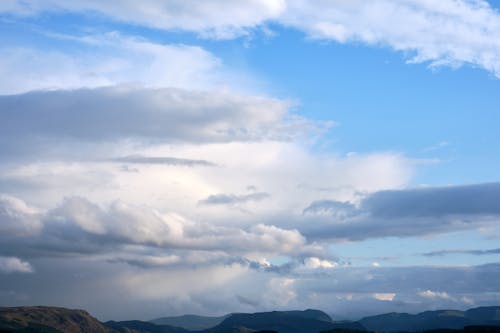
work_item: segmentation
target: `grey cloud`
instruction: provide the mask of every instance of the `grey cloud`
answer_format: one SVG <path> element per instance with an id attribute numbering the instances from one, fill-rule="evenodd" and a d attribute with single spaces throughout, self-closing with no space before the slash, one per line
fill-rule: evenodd
<path id="1" fill-rule="evenodd" d="M 340 220 L 356 215 L 356 206 L 348 202 L 342 202 L 330 200 L 322 200 L 320 201 L 315 201 L 303 210 L 303 214 L 328 215 Z"/>
<path id="2" fill-rule="evenodd" d="M 477 255 L 485 255 L 500 254 L 500 248 L 495 248 L 497 249 L 480 250 L 482 249 L 460 250 L 459 249 L 449 250 L 432 251 L 430 252 L 422 253 L 423 256 L 431 257 L 442 256 L 458 254 Z"/>
<path id="3" fill-rule="evenodd" d="M 245 228 L 220 226 L 190 221 L 177 214 L 161 214 L 155 210 L 147 207 L 129 205 L 119 201 L 103 208 L 83 198 L 73 197 L 65 199 L 58 207 L 34 216 L 28 214 L 32 209 L 18 199 L 11 198 L 0 202 L 0 214 L 3 210 L 8 213 L 1 215 L 0 226 L 6 230 L 21 230 L 17 232 L 8 232 L 0 234 L 1 244 L 0 248 L 3 252 L 27 256 L 57 256 L 71 254 L 109 253 L 113 251 L 147 247 L 153 249 L 203 251 L 221 251 L 233 257 L 238 257 L 248 252 L 273 253 L 287 253 L 295 256 L 317 250 L 317 246 L 309 243 L 297 230 L 282 229 L 271 225 L 260 224 Z M 150 258 L 160 262 L 161 258 Z M 13 221 L 10 216 L 16 217 Z"/>
<path id="4" fill-rule="evenodd" d="M 396 237 L 410 237 L 446 233 L 467 230 L 471 230 L 486 226 L 494 226 L 498 224 L 498 220 L 485 217 L 478 216 L 473 219 L 469 217 L 449 218 L 410 218 L 388 219 L 378 219 L 365 215 L 360 215 L 340 223 L 335 223 L 327 218 L 315 219 L 311 219 L 308 226 L 301 227 L 301 232 L 307 237 L 313 239 L 330 239 L 358 241 L 373 238 Z"/>
<path id="5" fill-rule="evenodd" d="M 125 256 L 121 255 L 121 256 L 114 257 L 107 260 L 110 263 L 125 263 L 129 265 L 147 269 L 161 267 L 166 267 L 177 264 L 181 259 L 178 255 L 156 256 L 129 256 Z"/>
<path id="6" fill-rule="evenodd" d="M 308 307 L 321 309 L 339 318 L 346 317 L 356 319 L 362 316 L 391 311 L 418 312 L 434 307 L 463 309 L 471 307 L 470 303 L 461 302 L 464 297 L 474 302 L 474 306 L 498 304 L 500 264 L 460 267 L 408 267 L 386 268 L 339 267 L 331 270 L 330 274 L 321 276 L 308 274 L 281 276 L 258 270 L 248 270 L 234 278 L 199 290 L 182 289 L 182 297 L 167 293 L 168 297 L 143 295 L 141 291 L 149 287 L 142 283 L 151 274 L 157 277 L 156 281 L 163 281 L 170 273 L 165 274 L 159 269 L 154 272 L 140 270 L 124 263 L 112 263 L 96 260 L 39 258 L 32 262 L 37 274 L 22 274 L 16 279 L 0 274 L 0 294 L 5 304 L 48 304 L 78 308 L 83 306 L 100 319 L 147 319 L 164 316 L 166 311 L 171 314 L 194 313 L 219 315 L 228 312 L 249 310 L 250 304 L 242 304 L 235 295 L 243 296 L 259 306 L 256 310 L 276 309 L 277 305 L 266 298 L 262 290 L 268 290 L 270 281 L 274 279 L 285 279 L 292 282 L 289 286 L 295 297 L 288 303 L 278 307 L 282 309 L 304 308 Z M 208 279 L 203 270 L 191 269 L 183 272 L 178 278 L 203 281 Z M 427 290 L 445 292 L 454 299 L 427 299 L 418 294 Z M 373 298 L 374 293 L 396 293 L 394 301 L 380 301 Z M 122 281 L 137 280 L 136 288 L 132 289 Z M 161 293 L 161 288 L 169 287 L 167 282 L 153 286 Z"/>
<path id="7" fill-rule="evenodd" d="M 500 272 L 500 264 L 495 263 L 479 266 L 417 266 L 377 268 L 369 267 L 339 267 L 329 272 L 323 272 L 322 276 L 308 275 L 296 277 L 295 291 L 302 295 L 320 295 L 322 307 L 338 315 L 349 317 L 355 319 L 360 316 L 378 314 L 382 312 L 418 312 L 431 307 L 438 308 L 452 308 L 465 309 L 471 307 L 471 303 L 475 305 L 495 305 L 498 301 L 499 280 L 494 276 Z M 419 294 L 427 290 L 444 292 L 450 295 L 450 299 L 430 299 L 422 298 Z M 375 294 L 395 293 L 394 301 L 380 301 L 374 298 Z"/>
<path id="8" fill-rule="evenodd" d="M 105 154 L 108 150 L 105 145 L 112 145 L 123 140 L 129 140 L 145 143 L 202 143 L 235 141 L 288 140 L 300 133 L 313 131 L 322 127 L 299 117 L 288 115 L 288 101 L 262 97 L 238 95 L 233 93 L 194 91 L 170 88 L 155 89 L 124 86 L 115 86 L 105 88 L 31 92 L 26 94 L 0 96 L 0 154 L 8 154 L 11 159 L 29 154 L 37 156 L 54 155 L 88 157 L 97 154 Z M 181 163 L 184 161 L 169 160 L 129 158 L 131 163 Z"/>
<path id="9" fill-rule="evenodd" d="M 362 202 L 362 208 L 370 212 L 372 216 L 384 218 L 421 217 L 440 217 L 450 215 L 496 215 L 500 214 L 500 183 L 488 183 L 459 186 L 436 187 L 402 190 L 382 191 L 372 194 Z"/>
<path id="10" fill-rule="evenodd" d="M 259 302 L 248 297 L 247 297 L 240 295 L 236 295 L 236 299 L 239 300 L 237 301 L 244 305 L 248 305 L 254 308 L 258 307 L 260 303 Z"/>
<path id="11" fill-rule="evenodd" d="M 500 263 L 494 263 L 485 265 L 473 266 L 417 266 L 395 267 L 340 267 L 329 273 L 330 279 L 323 279 L 312 286 L 304 284 L 301 288 L 326 293 L 381 293 L 414 294 L 424 290 L 435 290 L 444 291 L 450 294 L 490 293 L 499 291 L 500 283 L 494 276 L 500 272 Z"/>
<path id="12" fill-rule="evenodd" d="M 190 167 L 195 166 L 215 166 L 215 164 L 211 162 L 204 160 L 198 160 L 181 158 L 169 157 L 157 157 L 137 155 L 132 155 L 130 156 L 119 157 L 111 159 L 112 162 L 124 163 L 137 164 L 152 164 L 163 165 L 182 166 L 186 166 Z"/>
<path id="13" fill-rule="evenodd" d="M 210 196 L 203 200 L 199 201 L 200 204 L 211 205 L 231 205 L 253 201 L 261 201 L 270 198 L 270 194 L 263 192 L 256 192 L 258 193 L 253 193 L 241 195 L 229 194 L 215 194 Z"/>
<path id="14" fill-rule="evenodd" d="M 358 208 L 348 203 L 332 201 L 317 201 L 312 203 L 304 210 L 306 223 L 301 223 L 301 231 L 308 237 L 318 239 L 322 238 L 360 240 L 370 238 L 387 237 L 391 236 L 402 237 L 446 233 L 461 230 L 476 229 L 483 226 L 495 226 L 499 224 L 500 218 L 500 183 L 488 183 L 459 186 L 436 187 L 375 192 L 363 199 Z"/>
<path id="15" fill-rule="evenodd" d="M 230 266 L 236 264 L 258 271 L 284 274 L 290 273 L 292 269 L 298 265 L 296 262 L 290 262 L 280 265 L 274 265 L 260 262 L 241 256 L 229 254 L 221 250 L 209 250 L 207 251 L 179 249 L 169 249 L 166 251 L 162 249 L 153 249 L 153 251 L 149 250 L 148 253 L 127 254 L 111 255 L 106 261 L 110 263 L 125 263 L 129 265 L 145 269 L 170 269 L 174 270 L 182 268 L 206 267 L 218 265 Z"/>

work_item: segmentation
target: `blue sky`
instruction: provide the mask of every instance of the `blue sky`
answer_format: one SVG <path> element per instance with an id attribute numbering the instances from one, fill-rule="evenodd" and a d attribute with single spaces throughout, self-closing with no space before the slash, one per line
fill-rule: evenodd
<path id="1" fill-rule="evenodd" d="M 41 304 L 87 308 L 101 319 L 147 318 L 186 313 L 215 314 L 276 309 L 319 308 L 340 317 L 354 318 L 383 311 L 421 311 L 432 308 L 461 308 L 499 303 L 499 284 L 489 273 L 499 271 L 499 138 L 500 16 L 497 3 L 478 0 L 412 1 L 282 1 L 189 2 L 148 0 L 143 3 L 104 1 L 66 3 L 58 0 L 12 1 L 0 4 L 0 283 L 2 305 Z M 63 293 L 56 295 L 51 284 L 56 270 Z M 461 283 L 444 283 L 445 277 L 456 278 Z M 241 297 L 252 300 L 253 305 L 240 303 Z M 429 275 L 425 282 L 418 279 L 419 273 Z"/>

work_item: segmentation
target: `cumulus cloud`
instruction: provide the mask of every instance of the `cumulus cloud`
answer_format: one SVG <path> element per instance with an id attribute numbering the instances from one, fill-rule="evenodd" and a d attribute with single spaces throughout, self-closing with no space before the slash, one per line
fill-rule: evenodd
<path id="1" fill-rule="evenodd" d="M 20 237 L 27 236 L 38 233 L 41 227 L 37 210 L 29 206 L 23 201 L 17 198 L 8 195 L 0 194 L 0 238 L 7 237 Z"/>
<path id="2" fill-rule="evenodd" d="M 62 253 L 110 253 L 110 251 L 125 250 L 128 246 L 150 247 L 154 249 L 201 251 L 218 251 L 230 256 L 238 256 L 259 253 L 273 255 L 284 254 L 297 255 L 308 252 L 313 246 L 308 245 L 307 240 L 296 230 L 288 230 L 270 225 L 258 224 L 247 228 L 229 227 L 191 221 L 175 213 L 161 213 L 156 210 L 143 206 L 134 206 L 118 201 L 104 209 L 83 198 L 73 197 L 67 199 L 57 207 L 38 216 L 40 227 L 32 234 L 22 235 L 2 234 L 5 246 L 4 250 L 16 251 L 28 254 L 31 246 L 31 255 L 42 255 L 56 256 Z M 144 258 L 144 265 L 174 263 L 176 259 L 170 255 L 154 257 L 146 254 Z M 24 204 L 17 209 L 10 207 L 11 215 L 20 215 Z M 22 215 L 17 224 L 26 223 Z M 228 260 L 227 255 L 224 260 Z"/>
<path id="3" fill-rule="evenodd" d="M 338 263 L 327 260 L 323 260 L 319 258 L 315 257 L 309 257 L 304 260 L 304 266 L 307 268 L 315 269 L 320 268 L 334 268 L 338 266 Z"/>
<path id="4" fill-rule="evenodd" d="M 0 256 L 0 273 L 31 273 L 34 271 L 30 263 L 21 260 L 21 259 L 14 257 L 8 257 Z"/>

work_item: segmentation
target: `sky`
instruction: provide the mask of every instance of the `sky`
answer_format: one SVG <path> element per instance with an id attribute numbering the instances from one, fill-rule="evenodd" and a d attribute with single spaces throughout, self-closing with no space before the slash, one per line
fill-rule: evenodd
<path id="1" fill-rule="evenodd" d="M 460 309 L 500 304 L 500 112 L 500 2 L 477 0 L 312 0 L 218 0 L 116 1 L 8 0 L 0 2 L 0 299 L 0 306 L 47 305 L 86 309 L 101 320 L 147 319 L 189 313 L 217 316 L 226 313 L 315 308 L 328 312 L 335 319 L 353 319 L 390 311 L 411 312 L 445 308 Z"/>

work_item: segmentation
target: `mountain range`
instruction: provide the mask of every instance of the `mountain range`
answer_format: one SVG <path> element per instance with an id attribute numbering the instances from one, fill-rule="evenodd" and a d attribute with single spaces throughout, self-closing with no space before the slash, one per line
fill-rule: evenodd
<path id="1" fill-rule="evenodd" d="M 142 333 L 263 333 L 267 332 L 282 333 L 320 333 L 401 332 L 458 333 L 500 333 L 500 306 L 475 308 L 466 311 L 450 310 L 427 311 L 418 314 L 390 313 L 367 317 L 357 321 L 334 321 L 325 313 L 319 310 L 310 309 L 302 311 L 277 311 L 253 313 L 234 313 L 218 317 L 211 317 L 191 315 L 158 318 L 150 321 L 141 321 L 137 320 L 100 322 L 85 311 L 53 307 L 36 306 L 38 307 L 0 307 L 0 333 Z"/>
<path id="2" fill-rule="evenodd" d="M 481 325 L 496 326 L 500 326 L 500 307 L 480 307 L 465 311 L 451 310 L 426 311 L 415 315 L 404 313 L 391 313 L 362 318 L 359 323 L 368 330 L 387 332 L 416 331 L 420 331 L 438 329 L 461 329 L 467 326 Z"/>

